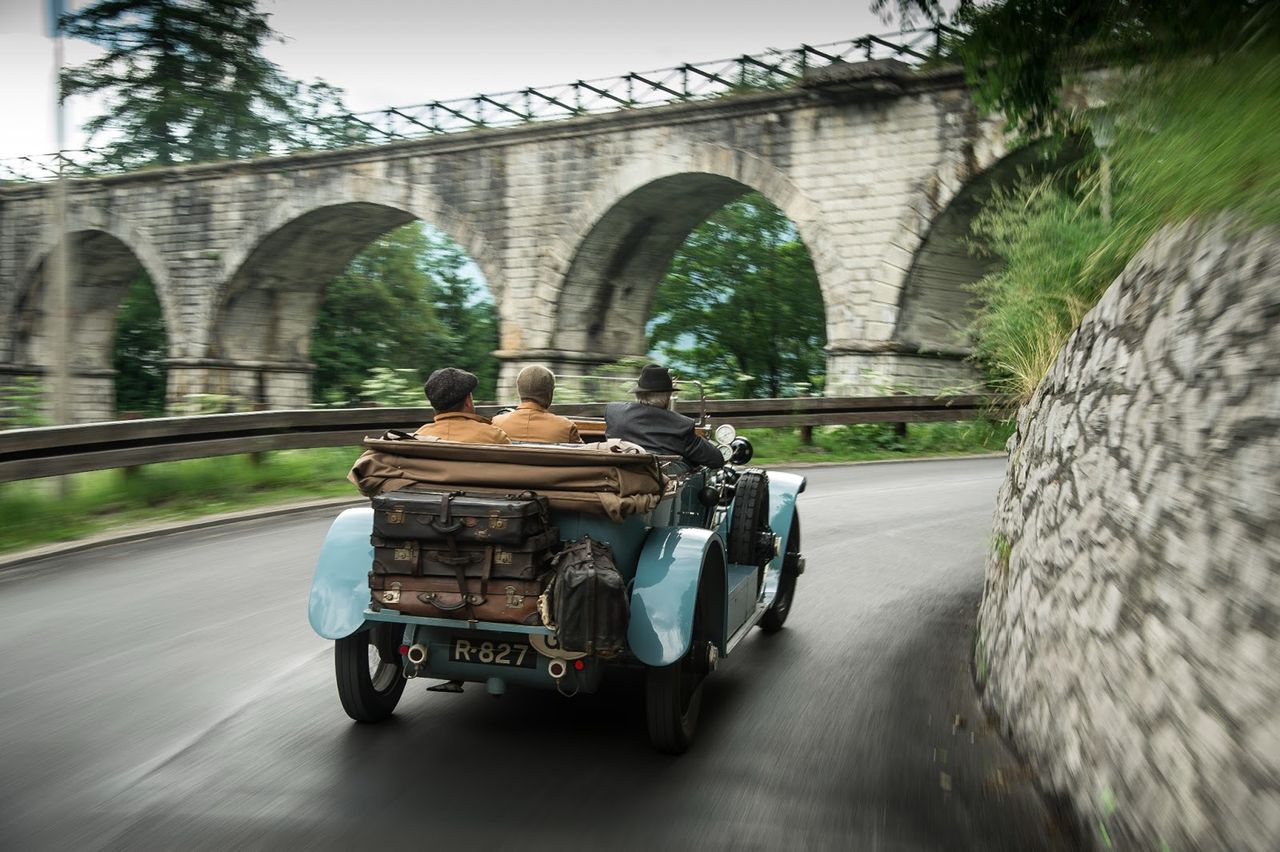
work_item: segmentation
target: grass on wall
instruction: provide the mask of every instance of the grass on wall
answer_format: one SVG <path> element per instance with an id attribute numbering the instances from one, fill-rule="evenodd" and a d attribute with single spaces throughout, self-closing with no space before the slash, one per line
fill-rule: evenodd
<path id="1" fill-rule="evenodd" d="M 1161 226 L 1232 210 L 1245 224 L 1280 224 L 1280 164 L 1276 156 L 1275 116 L 1280 115 L 1280 58 L 1266 51 L 1226 56 L 1216 63 L 1197 61 L 1149 69 L 1113 105 L 1114 140 L 1107 149 L 1112 161 L 1113 217 L 1109 224 L 1102 219 L 1096 154 L 1079 173 L 1025 181 L 1010 191 L 996 193 L 974 223 L 976 243 L 1006 259 L 1004 267 L 975 285 L 983 305 L 975 322 L 976 350 L 998 388 L 1025 401 L 1030 397 L 1070 334 L 1132 258 Z"/>

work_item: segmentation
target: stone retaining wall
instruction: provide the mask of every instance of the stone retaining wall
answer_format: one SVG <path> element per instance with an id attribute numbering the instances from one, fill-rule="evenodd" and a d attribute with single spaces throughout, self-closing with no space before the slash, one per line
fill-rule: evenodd
<path id="1" fill-rule="evenodd" d="M 1004 485 L 999 494 L 976 648 L 976 666 L 986 702 L 1051 791 L 1068 797 L 1101 848 L 1280 850 L 1280 235 L 1221 221 L 1168 228 L 1152 239 L 1084 320 L 1019 418 Z"/>

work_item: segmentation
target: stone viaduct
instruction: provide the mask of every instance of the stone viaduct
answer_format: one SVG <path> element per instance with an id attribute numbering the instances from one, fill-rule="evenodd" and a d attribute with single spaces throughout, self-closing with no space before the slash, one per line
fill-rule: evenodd
<path id="1" fill-rule="evenodd" d="M 922 72 L 885 60 L 830 66 L 796 88 L 335 151 L 163 169 L 71 181 L 67 233 L 54 232 L 50 184 L 17 183 L 0 186 L 0 378 L 42 374 L 50 367 L 46 266 L 58 239 L 71 239 L 74 270 L 71 337 L 74 418 L 83 421 L 113 417 L 111 354 L 116 312 L 125 288 L 141 266 L 155 283 L 170 335 L 169 403 L 192 393 L 230 394 L 268 407 L 302 407 L 310 403 L 310 334 L 322 292 L 361 248 L 390 228 L 421 218 L 455 238 L 482 270 L 500 311 L 501 390 L 508 392 L 520 367 L 535 362 L 572 374 L 646 350 L 644 329 L 655 288 L 686 235 L 717 208 L 752 189 L 761 192 L 789 216 L 812 254 L 824 299 L 829 394 L 863 394 L 888 384 L 928 391 L 972 382 L 963 332 L 968 284 L 987 268 L 967 253 L 963 238 L 978 201 L 1026 155 L 1007 156 L 1000 122 L 979 117 L 956 71 Z"/>

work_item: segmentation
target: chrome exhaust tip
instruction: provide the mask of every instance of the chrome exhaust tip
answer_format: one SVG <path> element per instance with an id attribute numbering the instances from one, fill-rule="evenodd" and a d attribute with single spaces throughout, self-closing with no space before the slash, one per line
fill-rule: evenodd
<path id="1" fill-rule="evenodd" d="M 407 649 L 406 656 L 409 662 L 415 665 L 421 665 L 427 660 L 427 646 L 420 644 L 414 644 Z"/>

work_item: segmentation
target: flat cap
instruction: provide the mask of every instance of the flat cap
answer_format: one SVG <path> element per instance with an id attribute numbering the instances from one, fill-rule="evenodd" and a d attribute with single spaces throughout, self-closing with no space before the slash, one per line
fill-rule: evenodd
<path id="1" fill-rule="evenodd" d="M 555 387 L 555 375 L 548 369 L 539 365 L 532 365 L 526 367 L 518 374 L 516 384 L 517 393 L 522 400 L 527 399 L 533 400 L 544 408 L 548 408 L 551 404 Z"/>
<path id="2" fill-rule="evenodd" d="M 448 367 L 434 371 L 424 385 L 424 392 L 432 407 L 438 412 L 446 412 L 455 410 L 477 386 L 478 380 L 474 374 L 457 368 Z"/>

